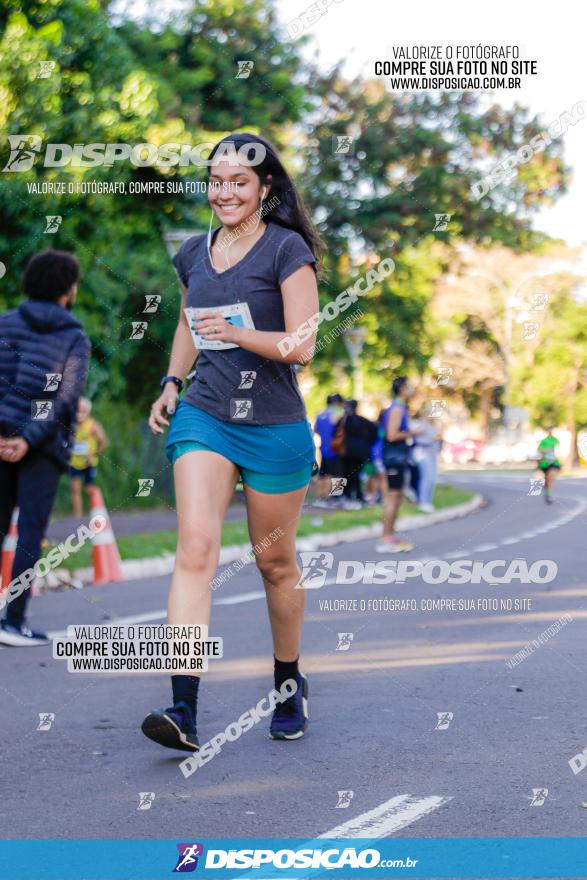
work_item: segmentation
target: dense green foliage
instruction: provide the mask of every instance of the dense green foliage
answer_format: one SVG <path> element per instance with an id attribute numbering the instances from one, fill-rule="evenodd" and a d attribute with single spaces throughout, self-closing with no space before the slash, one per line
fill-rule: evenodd
<path id="1" fill-rule="evenodd" d="M 6 0 L 0 13 L 0 159 L 3 167 L 9 154 L 7 135 L 37 135 L 47 144 L 209 142 L 236 128 L 259 131 L 277 143 L 293 171 L 325 241 L 325 272 L 320 291 L 322 306 L 379 259 L 392 255 L 397 269 L 359 303 L 368 334 L 364 352 L 365 375 L 376 390 L 386 390 L 391 369 L 424 371 L 436 338 L 426 309 L 443 264 L 433 243 L 465 238 L 528 250 L 541 240 L 531 229 L 530 212 L 565 188 L 566 172 L 557 142 L 524 166 L 514 182 L 476 202 L 469 189 L 487 168 L 540 132 L 540 124 L 522 108 L 481 107 L 473 94 L 392 95 L 375 81 L 346 81 L 337 69 L 324 76 L 300 59 L 300 41 L 290 42 L 266 0 L 204 0 L 176 19 L 156 24 L 111 20 L 107 4 L 95 0 Z M 166 367 L 178 306 L 178 283 L 162 236 L 171 229 L 205 229 L 209 214 L 204 196 L 30 195 L 26 186 L 33 181 L 152 181 L 184 176 L 203 180 L 202 168 L 162 169 L 121 162 L 109 167 L 44 168 L 39 161 L 30 171 L 0 175 L 0 251 L 8 272 L 2 280 L 3 307 L 18 302 L 21 270 L 31 254 L 50 245 L 76 252 L 83 270 L 77 310 L 92 339 L 93 355 L 88 390 L 113 440 L 102 469 L 110 491 L 121 504 L 134 494 L 128 485 L 140 474 L 144 439 L 138 429 L 157 390 L 157 380 Z M 325 346 L 311 367 L 317 382 L 309 398 L 313 409 L 348 357 L 341 338 Z M 144 319 L 145 295 L 161 295 L 161 303 L 142 340 L 130 340 L 131 322 Z M 337 134 L 355 137 L 352 155 L 334 155 L 331 142 Z M 44 233 L 46 215 L 63 216 L 57 234 Z M 235 78 L 239 60 L 254 61 L 249 78 Z M 434 232 L 435 214 L 450 214 L 447 230 Z M 39 76 L 40 64 L 50 62 L 50 76 Z"/>

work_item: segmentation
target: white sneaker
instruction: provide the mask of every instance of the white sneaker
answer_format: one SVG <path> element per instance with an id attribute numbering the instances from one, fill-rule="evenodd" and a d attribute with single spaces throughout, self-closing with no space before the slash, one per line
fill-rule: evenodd
<path id="1" fill-rule="evenodd" d="M 435 512 L 436 509 L 434 505 L 430 503 L 423 503 L 418 505 L 418 509 L 426 513 L 430 513 Z"/>

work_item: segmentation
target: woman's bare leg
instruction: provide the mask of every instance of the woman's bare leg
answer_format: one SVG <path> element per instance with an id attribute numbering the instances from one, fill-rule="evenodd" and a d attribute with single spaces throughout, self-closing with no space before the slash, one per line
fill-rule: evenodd
<path id="1" fill-rule="evenodd" d="M 234 464 L 219 454 L 202 450 L 184 453 L 174 464 L 174 476 L 178 522 L 178 540 L 175 564 L 168 601 L 168 622 L 174 625 L 209 625 L 211 602 L 211 583 L 218 565 L 223 521 L 233 495 L 239 472 Z"/>
<path id="2" fill-rule="evenodd" d="M 307 487 L 280 494 L 268 494 L 256 491 L 245 485 L 249 533 L 253 547 L 265 543 L 257 554 L 256 562 L 265 586 L 275 655 L 280 661 L 296 661 L 299 656 L 304 613 L 305 593 L 304 589 L 294 589 L 300 580 L 301 572 L 297 564 L 295 541 L 298 523 Z"/>

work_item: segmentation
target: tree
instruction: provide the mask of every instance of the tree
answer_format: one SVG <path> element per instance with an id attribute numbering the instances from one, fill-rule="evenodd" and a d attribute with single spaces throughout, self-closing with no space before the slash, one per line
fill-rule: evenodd
<path id="1" fill-rule="evenodd" d="M 11 133 L 39 135 L 44 143 L 191 143 L 213 142 L 236 126 L 231 107 L 238 105 L 239 119 L 254 129 L 270 124 L 281 131 L 302 115 L 304 90 L 299 75 L 301 63 L 289 42 L 280 42 L 274 14 L 267 14 L 259 0 L 244 0 L 234 18 L 232 4 L 218 2 L 195 5 L 185 21 L 156 33 L 144 25 L 128 22 L 116 29 L 97 0 L 58 0 L 50 5 L 39 2 L 7 5 L 0 35 L 0 90 L 6 110 L 0 120 L 3 145 Z M 146 412 L 167 361 L 179 302 L 177 280 L 163 241 L 164 231 L 180 226 L 203 228 L 209 213 L 204 195 L 30 195 L 25 187 L 30 182 L 163 181 L 190 176 L 203 180 L 204 168 L 137 167 L 126 161 L 111 166 L 47 168 L 38 160 L 30 171 L 4 175 L 0 192 L 1 250 L 11 255 L 3 285 L 8 305 L 18 302 L 20 273 L 30 254 L 49 245 L 77 253 L 83 270 L 77 308 L 94 344 L 89 392 Z M 264 52 L 257 60 L 255 87 L 235 78 L 237 63 L 258 45 Z M 146 295 L 161 296 L 160 308 L 151 318 L 143 313 Z M 130 340 L 132 322 L 149 321 L 143 340 Z M 44 234 L 45 216 L 63 217 L 57 234 Z M 38 78 L 41 62 L 50 62 L 49 76 Z M 3 147 L 3 166 L 10 151 Z"/>
<path id="2" fill-rule="evenodd" d="M 394 257 L 398 270 L 360 307 L 369 309 L 366 324 L 371 329 L 363 355 L 366 369 L 376 373 L 382 358 L 391 364 L 401 364 L 403 369 L 423 370 L 432 350 L 432 337 L 428 331 L 427 306 L 437 279 L 450 258 L 444 250 L 444 261 L 435 256 L 434 243 L 467 240 L 487 245 L 496 242 L 520 251 L 538 248 L 545 237 L 531 229 L 531 215 L 540 205 L 565 191 L 568 171 L 562 160 L 560 141 L 534 156 L 507 187 L 497 188 L 478 201 L 470 189 L 483 175 L 483 170 L 499 161 L 507 151 L 515 151 L 541 130 L 540 121 L 518 105 L 509 111 L 494 105 L 483 111 L 474 93 L 392 94 L 378 81 L 345 81 L 337 70 L 317 81 L 319 102 L 307 125 L 306 192 L 327 243 L 329 282 L 324 292 L 324 301 L 347 286 L 355 270 L 349 252 Z M 352 138 L 350 152 L 335 153 L 336 138 Z"/>
<path id="3" fill-rule="evenodd" d="M 560 272 L 552 280 L 552 290 L 547 308 L 544 312 L 537 336 L 527 348 L 524 357 L 520 357 L 515 368 L 514 399 L 521 405 L 526 407 L 534 424 L 545 427 L 551 424 L 563 426 L 569 429 L 571 436 L 570 452 L 566 464 L 571 467 L 576 457 L 576 439 L 578 430 L 587 424 L 587 302 L 581 294 L 581 285 L 584 280 L 567 272 Z"/>
<path id="4" fill-rule="evenodd" d="M 487 432 L 492 404 L 515 404 L 528 408 L 535 422 L 537 414 L 529 389 L 533 383 L 530 379 L 536 358 L 546 357 L 552 317 L 560 315 L 562 303 L 574 302 L 573 293 L 578 281 L 571 270 L 579 252 L 552 243 L 532 253 L 520 254 L 497 244 L 489 248 L 461 245 L 450 264 L 451 270 L 439 280 L 430 310 L 437 331 L 438 345 L 436 355 L 437 365 L 449 369 L 453 378 L 449 393 L 462 399 L 473 414 L 477 414 L 483 431 Z M 561 341 L 567 335 L 571 346 L 573 332 L 563 321 L 558 327 Z M 543 420 L 547 414 L 544 410 L 538 420 Z"/>

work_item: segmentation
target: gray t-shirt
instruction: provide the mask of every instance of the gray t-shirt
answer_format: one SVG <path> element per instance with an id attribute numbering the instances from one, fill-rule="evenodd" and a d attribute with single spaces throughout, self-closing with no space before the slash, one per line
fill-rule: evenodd
<path id="1" fill-rule="evenodd" d="M 300 234 L 269 222 L 264 233 L 242 260 L 224 272 L 218 273 L 210 261 L 206 244 L 206 234 L 195 235 L 182 244 L 173 260 L 180 279 L 187 289 L 186 306 L 199 308 L 233 304 L 239 301 L 248 303 L 255 330 L 276 332 L 285 330 L 283 303 L 280 285 L 301 266 L 316 263 L 313 254 Z M 237 347 L 223 350 L 200 350 L 196 364 L 196 377 L 182 399 L 222 420 L 229 421 L 244 417 L 246 423 L 259 425 L 297 422 L 306 418 L 305 405 L 299 389 L 293 365 L 266 358 L 242 348 Z M 241 400 L 250 400 L 250 404 L 240 404 Z"/>

